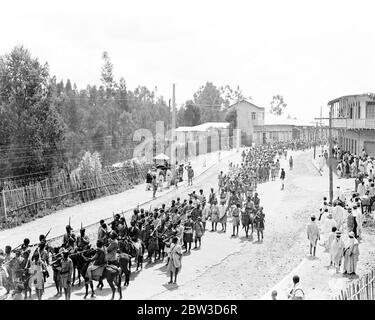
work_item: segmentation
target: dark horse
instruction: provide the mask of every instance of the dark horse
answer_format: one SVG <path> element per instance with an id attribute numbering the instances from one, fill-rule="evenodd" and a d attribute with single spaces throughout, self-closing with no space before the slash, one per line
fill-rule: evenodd
<path id="1" fill-rule="evenodd" d="M 249 209 L 250 208 L 245 208 L 245 210 L 241 212 L 241 221 L 246 234 L 246 238 L 248 237 L 249 227 L 251 224 L 251 236 L 253 235 L 254 227 L 254 217 L 253 210 Z"/>
<path id="2" fill-rule="evenodd" d="M 103 269 L 102 273 L 97 277 L 93 276 L 92 280 L 99 281 L 99 288 L 103 288 L 103 280 L 106 279 L 108 283 L 112 290 L 112 295 L 111 300 L 113 300 L 115 295 L 116 290 L 115 285 L 117 286 L 120 297 L 119 299 L 122 299 L 121 280 L 121 270 L 117 266 L 109 265 L 104 266 L 99 268 Z M 89 282 L 91 289 L 91 297 L 95 297 L 95 294 L 92 281 L 90 282 L 87 276 L 87 270 L 90 263 L 89 258 L 94 257 L 96 250 L 92 249 L 87 251 L 85 255 L 78 255 L 78 266 L 80 274 L 82 275 L 85 281 L 85 286 L 86 292 L 84 298 L 85 300 L 88 295 L 88 288 Z"/>
<path id="3" fill-rule="evenodd" d="M 145 249 L 144 243 L 139 240 L 137 242 L 131 241 L 129 237 L 128 237 L 120 241 L 119 241 L 119 246 L 121 251 L 128 254 L 131 258 L 135 257 L 135 261 L 137 265 L 136 270 L 137 272 L 139 268 L 143 269 L 143 257 Z M 131 270 L 131 259 L 129 259 L 129 270 Z"/>

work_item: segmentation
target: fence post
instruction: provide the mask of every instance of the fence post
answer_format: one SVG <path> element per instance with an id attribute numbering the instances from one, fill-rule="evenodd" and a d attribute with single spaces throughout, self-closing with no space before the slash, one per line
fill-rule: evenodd
<path id="1" fill-rule="evenodd" d="M 357 300 L 360 300 L 360 287 L 358 281 L 356 286 L 357 292 Z"/>
<path id="2" fill-rule="evenodd" d="M 4 212 L 5 220 L 7 220 L 7 210 L 6 203 L 5 192 L 5 188 L 3 188 L 2 192 L 3 204 L 4 208 Z"/>

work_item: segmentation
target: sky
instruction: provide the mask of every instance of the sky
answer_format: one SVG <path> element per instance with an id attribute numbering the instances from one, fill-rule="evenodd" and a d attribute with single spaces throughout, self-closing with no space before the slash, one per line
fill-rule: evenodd
<path id="1" fill-rule="evenodd" d="M 116 80 L 124 77 L 128 88 L 132 90 L 139 85 L 144 85 L 151 89 L 157 88 L 157 95 L 161 95 L 168 101 L 172 95 L 172 84 L 176 83 L 176 101 L 179 106 L 191 97 L 208 80 L 218 86 L 229 84 L 233 87 L 239 85 L 246 97 L 251 95 L 255 104 L 268 108 L 273 95 L 281 94 L 287 104 L 286 113 L 305 121 L 314 121 L 313 117 L 319 117 L 321 107 L 327 116 L 327 102 L 342 95 L 375 92 L 375 25 L 373 16 L 375 1 L 318 0 L 312 1 L 272 0 L 250 1 L 191 0 L 187 1 L 126 0 L 86 1 L 79 0 L 51 1 L 34 0 L 30 1 L 6 1 L 1 4 L 0 35 L 0 54 L 9 53 L 14 46 L 21 44 L 43 63 L 48 62 L 51 75 L 55 75 L 58 80 L 71 80 L 81 89 L 90 84 L 100 84 L 101 58 L 103 51 L 107 51 L 112 60 Z"/>

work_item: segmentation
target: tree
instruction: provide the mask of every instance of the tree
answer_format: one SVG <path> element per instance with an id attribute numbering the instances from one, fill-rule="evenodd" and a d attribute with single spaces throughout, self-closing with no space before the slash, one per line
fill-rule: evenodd
<path id="1" fill-rule="evenodd" d="M 282 114 L 284 110 L 287 105 L 284 101 L 283 96 L 279 95 L 275 95 L 277 96 L 273 96 L 273 99 L 270 104 L 271 106 L 270 113 L 278 116 L 282 115 Z"/>
<path id="2" fill-rule="evenodd" d="M 234 90 L 228 85 L 225 86 L 220 88 L 221 94 L 224 100 L 224 106 L 227 108 L 231 105 L 242 100 L 246 99 L 242 91 L 238 85 Z M 248 100 L 252 100 L 252 98 L 253 97 L 249 96 Z"/>
<path id="3" fill-rule="evenodd" d="M 36 58 L 32 58 L 28 50 L 19 45 L 13 49 L 10 54 L 0 55 L 0 103 L 1 107 L 0 128 L 1 137 L 0 147 L 5 147 L 5 151 L 0 154 L 5 163 L 0 163 L 0 175 L 19 174 L 29 173 L 51 169 L 61 164 L 61 144 L 64 139 L 65 126 L 58 112 L 56 111 L 54 97 L 47 64 L 41 65 Z"/>
<path id="4" fill-rule="evenodd" d="M 108 95 L 110 95 L 115 86 L 114 78 L 113 73 L 113 65 L 107 51 L 104 51 L 102 55 L 102 59 L 104 63 L 102 67 L 101 78 L 102 84 L 104 85 Z"/>
<path id="5" fill-rule="evenodd" d="M 235 108 L 233 108 L 228 112 L 227 113 L 225 117 L 225 121 L 230 123 L 230 128 L 234 129 L 237 128 L 237 112 Z"/>
<path id="6" fill-rule="evenodd" d="M 220 90 L 211 82 L 207 82 L 204 86 L 201 86 L 197 92 L 193 96 L 194 101 L 195 105 L 199 107 L 201 116 L 201 123 L 210 122 L 221 121 L 223 117 L 221 113 L 221 109 L 224 104 L 224 100 L 221 96 Z"/>
<path id="7" fill-rule="evenodd" d="M 190 101 L 187 101 L 184 109 L 183 118 L 183 125 L 186 126 L 195 126 L 200 124 L 200 109 L 196 106 L 194 105 L 193 101 L 189 100 Z"/>

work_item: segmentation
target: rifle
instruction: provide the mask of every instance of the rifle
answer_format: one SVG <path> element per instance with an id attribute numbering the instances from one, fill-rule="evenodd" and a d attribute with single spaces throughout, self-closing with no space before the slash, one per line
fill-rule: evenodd
<path id="1" fill-rule="evenodd" d="M 51 227 L 45 236 L 45 239 L 47 239 L 47 237 L 49 234 L 52 228 Z"/>
<path id="2" fill-rule="evenodd" d="M 11 252 L 13 252 L 17 250 L 17 249 L 23 245 L 23 243 L 19 245 L 11 250 Z"/>

